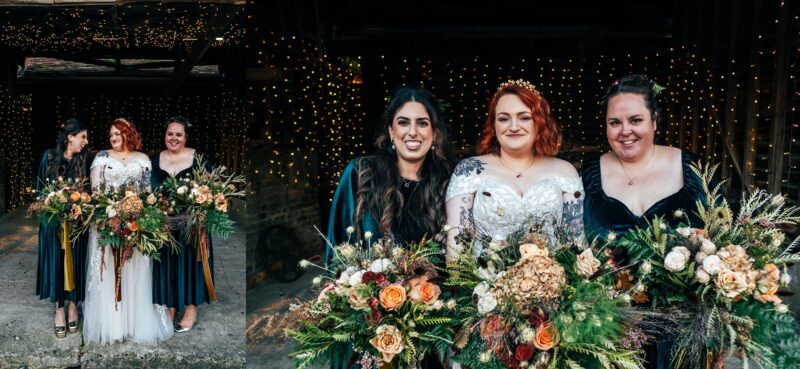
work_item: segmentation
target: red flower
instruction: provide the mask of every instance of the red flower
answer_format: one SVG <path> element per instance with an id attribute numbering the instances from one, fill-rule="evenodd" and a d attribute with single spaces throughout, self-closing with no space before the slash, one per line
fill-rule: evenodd
<path id="1" fill-rule="evenodd" d="M 370 271 L 366 271 L 368 272 L 363 273 L 362 278 L 362 283 L 364 283 L 366 284 L 374 280 L 375 276 L 375 273 Z"/>
<path id="2" fill-rule="evenodd" d="M 532 357 L 534 350 L 533 346 L 528 344 L 521 344 L 516 347 L 515 356 L 516 360 L 520 361 L 520 362 L 529 360 Z"/>
<path id="3" fill-rule="evenodd" d="M 374 297 L 370 297 L 368 300 L 368 304 L 371 309 L 375 310 L 379 304 L 379 300 L 378 299 Z"/>
<path id="4" fill-rule="evenodd" d="M 371 322 L 375 323 L 379 321 L 381 317 L 381 313 L 376 309 L 372 309 L 370 314 L 366 316 L 366 320 L 369 322 Z"/>
<path id="5" fill-rule="evenodd" d="M 378 273 L 374 276 L 373 280 L 377 285 L 381 285 L 386 282 L 387 278 L 385 274 L 383 273 Z"/>

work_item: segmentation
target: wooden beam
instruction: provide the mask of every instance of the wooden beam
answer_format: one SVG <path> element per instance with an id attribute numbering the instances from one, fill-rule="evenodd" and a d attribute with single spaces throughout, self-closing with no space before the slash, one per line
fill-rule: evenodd
<path id="1" fill-rule="evenodd" d="M 748 66 L 747 80 L 745 124 L 743 154 L 743 161 L 742 165 L 744 168 L 743 187 L 749 192 L 753 189 L 755 180 L 755 168 L 757 140 L 760 81 L 758 78 L 759 72 L 758 37 L 760 25 L 762 3 L 757 2 L 753 2 L 754 7 L 752 19 L 752 28 L 750 36 L 750 52 Z"/>
<path id="2" fill-rule="evenodd" d="M 727 83 L 725 87 L 725 96 L 724 111 L 720 122 L 725 142 L 726 148 L 731 155 L 732 160 L 737 157 L 736 153 L 735 136 L 735 128 L 736 112 L 738 100 L 737 77 L 735 73 L 738 68 L 736 60 L 739 30 L 739 21 L 742 15 L 742 0 L 734 0 L 731 6 L 732 10 L 730 18 L 730 26 L 727 55 L 732 59 L 728 61 L 728 66 L 725 77 Z M 721 174 L 723 178 L 729 178 L 731 174 L 729 166 L 721 168 Z"/>
<path id="3" fill-rule="evenodd" d="M 780 19 L 777 37 L 776 64 L 772 95 L 773 99 L 774 115 L 771 127 L 769 160 L 768 158 L 768 191 L 773 194 L 777 194 L 781 192 L 785 143 L 785 131 L 787 107 L 788 70 L 791 50 L 790 45 L 790 20 L 791 16 L 789 3 L 785 3 L 780 8 Z"/>
<path id="4" fill-rule="evenodd" d="M 220 13 L 216 16 L 211 24 L 211 29 L 205 39 L 199 39 L 192 45 L 190 54 L 184 62 L 175 68 L 175 78 L 173 84 L 165 91 L 169 95 L 175 92 L 189 75 L 192 69 L 200 60 L 209 48 L 212 42 L 223 33 L 228 26 L 235 15 L 242 7 L 232 5 L 220 9 Z"/>

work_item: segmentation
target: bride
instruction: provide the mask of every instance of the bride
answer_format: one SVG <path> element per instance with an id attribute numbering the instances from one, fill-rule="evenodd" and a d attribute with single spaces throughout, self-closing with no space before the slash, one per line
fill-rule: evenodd
<path id="1" fill-rule="evenodd" d="M 575 169 L 570 163 L 554 157 L 560 144 L 560 137 L 547 102 L 529 82 L 518 80 L 502 83 L 491 100 L 482 138 L 478 146 L 479 156 L 468 158 L 460 162 L 454 170 L 446 195 L 447 224 L 453 226 L 448 233 L 447 258 L 452 261 L 462 248 L 455 240 L 457 235 L 463 231 L 480 233 L 494 241 L 503 240 L 522 227 L 525 221 L 531 218 L 548 221 L 544 226 L 544 230 L 552 235 L 556 227 L 562 227 L 574 245 L 583 245 L 582 207 L 583 199 L 583 187 Z"/>
<path id="2" fill-rule="evenodd" d="M 84 311 L 85 321 L 83 331 L 85 341 L 103 344 L 129 339 L 138 343 L 154 343 L 169 338 L 173 333 L 172 323 L 165 307 L 154 305 L 152 301 L 152 260 L 141 254 L 135 247 L 129 259 L 122 265 L 121 286 L 121 301 L 117 304 L 115 296 L 115 272 L 113 254 L 110 247 L 99 247 L 96 228 L 92 225 L 89 241 L 89 260 Z M 109 134 L 109 140 L 113 149 L 100 151 L 91 165 L 90 175 L 92 188 L 94 192 L 131 185 L 139 191 L 149 190 L 151 163 L 146 155 L 137 151 L 141 145 L 141 139 L 133 124 L 122 118 L 118 118 L 112 122 Z"/>

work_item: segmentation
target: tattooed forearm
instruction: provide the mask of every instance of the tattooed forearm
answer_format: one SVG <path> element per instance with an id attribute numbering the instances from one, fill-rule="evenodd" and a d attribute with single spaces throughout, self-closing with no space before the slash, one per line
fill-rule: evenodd
<path id="1" fill-rule="evenodd" d="M 453 172 L 454 176 L 468 176 L 471 172 L 475 171 L 475 174 L 480 174 L 484 170 L 484 166 L 486 163 L 474 158 L 468 158 L 461 161 L 455 168 Z"/>
<path id="2" fill-rule="evenodd" d="M 459 226 L 463 229 L 471 229 L 473 224 L 473 214 L 471 210 L 461 205 L 460 209 L 459 222 Z"/>
<path id="3" fill-rule="evenodd" d="M 580 199 L 572 199 L 564 202 L 563 207 L 563 211 L 562 226 L 564 227 L 567 238 L 567 240 L 577 247 L 584 247 L 585 241 L 583 225 L 583 200 L 579 198 Z"/>

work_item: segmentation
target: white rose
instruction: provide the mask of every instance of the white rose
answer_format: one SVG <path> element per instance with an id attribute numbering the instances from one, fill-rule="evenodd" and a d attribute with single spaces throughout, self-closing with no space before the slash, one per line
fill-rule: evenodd
<path id="1" fill-rule="evenodd" d="M 747 290 L 747 277 L 746 273 L 723 270 L 717 276 L 715 281 L 717 286 L 721 289 L 724 295 L 729 298 L 734 298 L 743 292 Z"/>
<path id="2" fill-rule="evenodd" d="M 780 313 L 784 314 L 789 312 L 788 306 L 785 304 L 779 304 L 776 308 L 776 310 Z"/>
<path id="3" fill-rule="evenodd" d="M 188 188 L 185 186 L 180 186 L 179 188 L 178 186 L 177 192 L 179 195 L 183 195 L 187 192 Z"/>
<path id="4" fill-rule="evenodd" d="M 699 264 L 702 264 L 704 259 L 709 255 L 702 251 L 701 252 L 697 252 L 695 255 L 695 262 Z"/>
<path id="5" fill-rule="evenodd" d="M 362 283 L 362 278 L 365 271 L 363 270 L 359 270 L 351 275 L 348 281 L 348 284 L 352 287 L 356 286 Z"/>
<path id="6" fill-rule="evenodd" d="M 117 214 L 113 206 L 109 205 L 106 209 L 106 213 L 108 217 L 115 217 Z"/>
<path id="7" fill-rule="evenodd" d="M 702 239 L 700 249 L 703 252 L 710 255 L 716 253 L 717 249 L 714 243 L 710 240 L 706 239 Z"/>
<path id="8" fill-rule="evenodd" d="M 392 263 L 389 259 L 383 258 L 384 259 L 380 259 L 373 261 L 370 265 L 369 270 L 373 272 L 374 273 L 383 273 L 388 271 L 389 269 L 393 267 Z"/>
<path id="9" fill-rule="evenodd" d="M 671 251 L 683 253 L 685 257 L 687 260 L 691 257 L 691 253 L 688 249 L 688 248 L 681 246 L 677 246 L 679 247 L 674 247 Z"/>
<path id="10" fill-rule="evenodd" d="M 444 302 L 440 300 L 436 300 L 432 306 L 433 309 L 435 310 L 439 310 L 443 308 L 444 306 Z"/>
<path id="11" fill-rule="evenodd" d="M 710 280 L 710 275 L 702 268 L 698 268 L 695 273 L 695 277 L 697 281 L 703 284 L 707 284 Z"/>
<path id="12" fill-rule="evenodd" d="M 676 229 L 676 232 L 680 234 L 681 236 L 688 237 L 690 236 L 692 232 L 691 228 L 687 227 L 680 227 Z M 677 214 L 676 217 L 679 217 Z"/>
<path id="13" fill-rule="evenodd" d="M 687 262 L 687 257 L 684 253 L 677 251 L 673 250 L 667 254 L 664 261 L 664 265 L 666 269 L 676 272 L 682 271 L 685 267 Z"/>
<path id="14" fill-rule="evenodd" d="M 342 272 L 336 282 L 337 285 L 344 285 L 349 284 L 350 276 L 351 278 L 352 274 L 356 272 L 358 270 L 354 267 L 348 267 L 347 269 Z"/>
<path id="15" fill-rule="evenodd" d="M 703 260 L 703 269 L 710 275 L 715 275 L 721 271 L 723 266 L 722 261 L 719 256 L 715 255 L 710 255 Z"/>
<path id="16" fill-rule="evenodd" d="M 588 277 L 596 273 L 601 263 L 598 259 L 593 256 L 591 248 L 588 248 L 578 255 L 576 262 L 576 267 L 578 274 Z"/>

